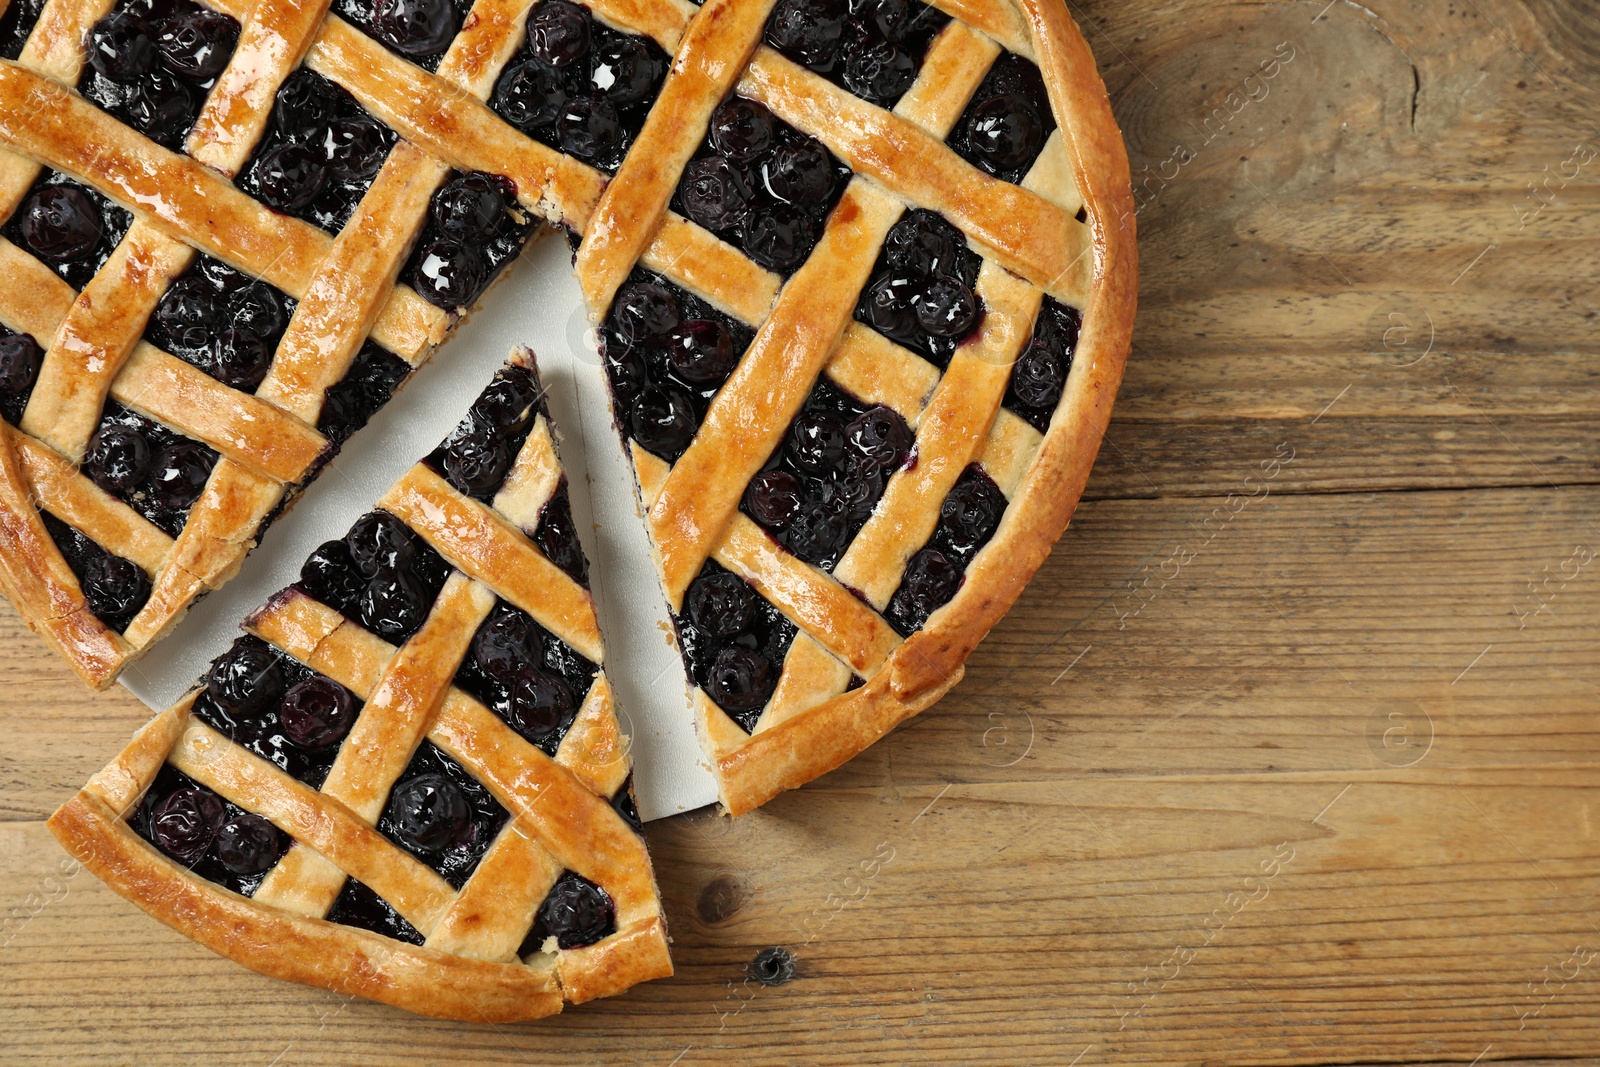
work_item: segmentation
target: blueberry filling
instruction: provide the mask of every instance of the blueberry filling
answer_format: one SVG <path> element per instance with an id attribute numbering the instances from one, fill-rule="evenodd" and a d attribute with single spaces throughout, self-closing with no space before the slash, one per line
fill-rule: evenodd
<path id="1" fill-rule="evenodd" d="M 788 649 L 796 634 L 795 626 L 741 578 L 709 559 L 686 593 L 682 611 L 674 618 L 689 677 L 725 712 L 746 731 L 751 732 L 777 684 Z"/>
<path id="2" fill-rule="evenodd" d="M 672 200 L 672 208 L 739 248 L 758 264 L 787 276 L 810 255 L 821 235 L 826 218 L 842 192 L 851 172 L 818 141 L 781 122 L 759 103 L 734 95 L 721 102 L 711 116 L 707 138 L 684 171 Z"/>
<path id="3" fill-rule="evenodd" d="M 900 414 L 885 406 L 866 407 L 824 379 L 820 379 L 766 466 L 748 485 L 740 508 L 801 560 L 831 571 L 881 499 L 889 477 L 907 462 L 914 437 Z"/>
<path id="4" fill-rule="evenodd" d="M 181 151 L 211 88 L 231 59 L 241 30 L 236 19 L 185 0 L 125 0 L 91 26 L 85 41 L 87 65 L 80 88 L 86 98 L 157 143 L 174 151 Z"/>
<path id="5" fill-rule="evenodd" d="M 614 173 L 637 136 L 666 75 L 669 57 L 650 39 L 621 33 L 595 20 L 587 8 L 564 0 L 544 0 L 528 16 L 525 42 L 500 76 L 489 104 L 501 117 L 530 137 L 608 173 Z"/>
<path id="6" fill-rule="evenodd" d="M 303 566 L 298 587 L 308 595 L 336 609 L 388 642 L 401 645 L 420 629 L 452 568 L 441 555 L 394 516 L 382 510 L 367 513 L 356 521 L 343 539 L 328 541 L 316 549 Z"/>
<path id="7" fill-rule="evenodd" d="M 48 0 L 12 0 L 0 15 L 0 58 L 11 60 L 18 59 L 45 5 Z"/>
<path id="8" fill-rule="evenodd" d="M 611 800 L 611 806 L 627 824 L 637 832 L 642 832 L 642 821 L 639 815 L 632 787 L 632 777 L 631 773 Z"/>
<path id="9" fill-rule="evenodd" d="M 512 365 L 502 369 L 444 441 L 424 460 L 457 490 L 480 501 L 490 502 L 502 487 L 531 430 L 543 402 L 543 393 L 537 380 L 527 368 Z"/>
<path id="10" fill-rule="evenodd" d="M 391 397 L 398 386 L 409 374 L 412 368 L 403 360 L 369 340 L 363 345 L 343 379 L 325 391 L 324 405 L 317 424 L 318 430 L 336 444 L 341 444 L 364 425 Z"/>
<path id="11" fill-rule="evenodd" d="M 393 787 L 377 828 L 384 835 L 445 878 L 454 888 L 461 889 L 509 816 L 504 807 L 456 761 L 425 740 Z"/>
<path id="12" fill-rule="evenodd" d="M 128 820 L 132 830 L 176 863 L 213 882 L 247 897 L 253 894 L 290 844 L 289 838 L 264 817 L 245 811 L 171 766 L 164 765 Z"/>
<path id="13" fill-rule="evenodd" d="M 304 67 L 293 72 L 279 89 L 267 129 L 238 179 L 239 186 L 269 207 L 335 233 L 345 225 L 397 141 L 396 135 L 370 115 L 345 88 Z"/>
<path id="14" fill-rule="evenodd" d="M 579 540 L 571 509 L 566 481 L 563 476 L 560 486 L 541 512 L 538 526 L 534 533 L 534 540 L 550 561 L 559 567 L 584 588 L 588 588 L 588 563 Z"/>
<path id="15" fill-rule="evenodd" d="M 559 949 L 573 949 L 593 944 L 616 931 L 615 904 L 603 888 L 569 870 L 562 873 L 539 908 L 533 925 L 517 953 L 523 957 L 542 951 L 545 941 L 554 936 Z"/>
<path id="16" fill-rule="evenodd" d="M 190 507 L 200 496 L 219 457 L 213 449 L 178 433 L 108 399 L 99 426 L 89 440 L 81 470 L 102 489 L 120 499 L 171 536 L 177 537 L 185 525 Z"/>
<path id="17" fill-rule="evenodd" d="M 195 716 L 239 744 L 312 788 L 320 788 L 333 764 L 341 744 L 358 717 L 363 703 L 349 690 L 254 637 L 245 635 L 213 662 L 203 680 L 204 687 L 192 706 Z"/>
<path id="18" fill-rule="evenodd" d="M 945 14 L 916 0 L 779 0 L 765 29 L 765 41 L 783 54 L 869 102 L 890 109 L 913 84 L 933 36 L 950 21 Z"/>
<path id="19" fill-rule="evenodd" d="M 1008 502 L 994 481 L 974 463 L 965 470 L 943 502 L 936 530 L 925 547 L 911 557 L 901 583 L 887 606 L 884 617 L 905 637 L 921 628 L 933 612 L 951 600 L 960 588 L 965 568 L 996 531 Z"/>
<path id="20" fill-rule="evenodd" d="M 710 403 L 755 336 L 750 328 L 648 270 L 636 269 L 614 299 L 603 330 L 603 361 L 623 437 L 669 462 L 675 462 L 689 446 Z"/>
<path id="21" fill-rule="evenodd" d="M 105 263 L 132 223 L 132 215 L 94 190 L 59 173 L 47 170 L 37 181 L 0 232 L 52 269 L 75 289 L 81 290 Z"/>
<path id="22" fill-rule="evenodd" d="M 89 538 L 45 511 L 40 513 L 46 530 L 78 580 L 91 612 L 111 629 L 122 632 L 143 607 L 151 592 L 151 583 L 141 568 L 132 562 L 108 552 Z"/>
<path id="23" fill-rule="evenodd" d="M 326 916 L 327 921 L 365 930 L 415 945 L 422 945 L 426 938 L 388 903 L 367 886 L 353 878 L 349 878 Z"/>
<path id="24" fill-rule="evenodd" d="M 935 212 L 913 208 L 891 228 L 856 309 L 855 319 L 928 359 L 941 368 L 946 367 L 956 347 L 981 321 L 982 305 L 974 290 L 982 259 L 968 247 L 960 231 Z"/>
<path id="25" fill-rule="evenodd" d="M 1051 418 L 1061 398 L 1070 369 L 1081 325 L 1081 313 L 1076 309 L 1045 297 L 1032 336 L 1015 361 L 1003 405 L 1043 433 L 1048 430 Z"/>
<path id="26" fill-rule="evenodd" d="M 24 333 L 14 333 L 0 326 L 0 416 L 13 426 L 19 425 L 42 364 L 44 352 L 32 335 Z"/>
<path id="27" fill-rule="evenodd" d="M 1005 53 L 994 63 L 953 128 L 946 142 L 958 155 L 985 172 L 1006 182 L 1019 183 L 1035 162 L 1056 125 L 1042 77 L 1033 62 L 1012 53 Z"/>
<path id="28" fill-rule="evenodd" d="M 474 304 L 501 269 L 519 253 L 535 225 L 520 207 L 510 180 L 480 172 L 456 173 L 432 196 L 427 224 L 400 278 L 431 303 L 446 310 L 463 313 Z"/>
<path id="29" fill-rule="evenodd" d="M 472 0 L 335 0 L 333 7 L 337 13 L 398 54 L 430 71 L 436 71 L 448 47 L 463 25 L 472 6 Z"/>
<path id="30" fill-rule="evenodd" d="M 522 737 L 554 758 L 592 684 L 599 668 L 526 614 L 502 599 L 478 629 L 455 678 L 455 684 L 496 713 Z"/>
<path id="31" fill-rule="evenodd" d="M 198 367 L 229 387 L 253 394 L 269 370 L 276 350 L 297 302 L 264 281 L 258 281 L 216 259 L 201 255 L 190 269 L 173 281 L 152 313 L 146 328 L 146 339 Z"/>

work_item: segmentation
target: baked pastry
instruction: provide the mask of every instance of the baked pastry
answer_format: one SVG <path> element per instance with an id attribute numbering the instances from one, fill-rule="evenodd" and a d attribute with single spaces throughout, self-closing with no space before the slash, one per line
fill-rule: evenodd
<path id="1" fill-rule="evenodd" d="M 323 25 L 326 6 L 281 0 L 203 7 L 186 0 L 12 0 L 0 19 L 0 259 L 7 276 L 0 303 L 0 559 L 0 587 L 87 683 L 99 688 L 171 628 L 195 598 L 230 578 L 262 530 L 435 345 L 536 227 L 503 178 L 460 172 L 399 138 L 303 56 L 321 38 L 343 39 Z M 434 59 L 435 81 L 468 95 L 489 89 L 470 33 Z"/>
<path id="2" fill-rule="evenodd" d="M 1128 348 L 1136 287 L 1133 210 L 1125 153 L 1089 50 L 1059 0 L 651 0 L 342 0 L 335 9 L 287 0 L 208 0 L 212 12 L 241 20 L 232 63 L 218 64 L 227 26 L 178 0 L 49 0 L 17 0 L 0 19 L 0 49 L 21 48 L 0 69 L 0 145 L 20 198 L 40 162 L 133 213 L 128 235 L 94 275 L 72 302 L 37 258 L 0 243 L 0 260 L 51 284 L 0 300 L 0 323 L 51 341 L 36 380 L 29 358 L 0 358 L 23 431 L 7 430 L 0 458 L 0 575 L 24 613 L 93 681 L 104 682 L 202 590 L 224 580 L 262 524 L 328 452 L 313 424 L 366 336 L 410 363 L 431 345 L 503 255 L 483 253 L 476 206 L 502 189 L 525 214 L 567 226 L 591 314 L 604 327 L 606 368 L 692 678 L 703 740 L 729 810 L 744 811 L 839 764 L 952 687 L 970 650 L 1009 607 L 1071 517 L 1105 427 Z M 254 396 L 132 338 L 197 248 L 301 301 Z M 206 442 L 221 455 L 175 539 L 79 472 L 108 394 L 116 404 Z M 395 143 L 359 204 L 366 148 Z M 222 369 L 255 344 L 217 335 L 212 363 Z M 198 463 L 157 468 L 182 486 L 198 483 Z M 178 135 L 206 80 L 220 67 L 192 130 Z M 144 38 L 125 10 L 158 21 Z M 98 64 L 81 82 L 83 41 Z"/>
<path id="3" fill-rule="evenodd" d="M 1058 0 L 776 0 L 709 0 L 700 9 L 652 8 L 652 17 L 683 28 L 673 70 L 629 154 L 589 215 L 575 261 L 582 286 L 604 328 L 604 358 L 619 426 L 633 456 L 644 509 L 692 687 L 700 735 L 726 808 L 736 815 L 837 766 L 948 691 L 962 676 L 965 657 L 1016 598 L 1068 523 L 1100 444 L 1128 350 L 1135 291 L 1133 211 L 1125 152 L 1089 50 Z"/>
<path id="4" fill-rule="evenodd" d="M 259 972 L 379 1000 L 425 1014 L 494 1022 L 542 1016 L 671 972 L 662 913 L 630 789 L 630 756 L 614 712 L 587 576 L 531 355 L 516 354 L 442 446 L 402 478 L 346 535 L 314 551 L 298 583 L 271 599 L 193 691 L 142 729 L 121 755 L 48 822 L 68 850 L 121 894 L 181 932 Z"/>

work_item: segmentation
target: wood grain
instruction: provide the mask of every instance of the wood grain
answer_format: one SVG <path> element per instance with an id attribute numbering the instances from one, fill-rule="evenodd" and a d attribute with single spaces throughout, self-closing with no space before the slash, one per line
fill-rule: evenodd
<path id="1" fill-rule="evenodd" d="M 0 1060 L 9 1063 L 977 1063 L 1079 1064 L 1564 1062 L 1600 1051 L 1600 719 L 1600 294 L 1600 157 L 1569 171 L 1579 145 L 1599 152 L 1600 11 L 1577 0 L 1210 2 L 1072 0 L 1124 123 L 1141 193 L 1141 310 L 1128 377 L 1085 504 L 1055 554 L 943 703 L 832 775 L 735 822 L 699 812 L 647 828 L 673 928 L 677 976 L 527 1027 L 449 1025 L 274 982 L 206 954 L 63 863 L 40 820 L 122 744 L 146 712 L 122 691 L 91 699 L 0 609 Z M 756 953 L 776 946 L 793 953 L 794 977 L 771 987 L 747 977 Z"/>

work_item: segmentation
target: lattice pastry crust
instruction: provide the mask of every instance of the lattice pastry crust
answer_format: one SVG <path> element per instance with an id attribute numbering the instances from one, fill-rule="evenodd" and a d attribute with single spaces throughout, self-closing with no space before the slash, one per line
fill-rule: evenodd
<path id="1" fill-rule="evenodd" d="M 503 484 L 488 503 L 465 495 L 430 464 L 417 464 L 378 504 L 442 557 L 450 571 L 420 626 L 397 647 L 296 585 L 278 595 L 245 623 L 247 631 L 327 689 L 332 682 L 363 703 L 314 788 L 302 763 L 264 758 L 290 750 L 235 726 L 235 740 L 194 710 L 213 690 L 198 688 L 143 728 L 124 752 L 53 816 L 48 825 L 71 853 L 120 893 L 180 932 L 261 973 L 382 1001 L 423 1014 L 495 1022 L 537 1017 L 671 973 L 664 921 L 646 849 L 632 816 L 628 745 L 615 714 L 589 591 L 541 551 L 532 534 L 564 485 L 547 416 L 537 412 Z M 508 603 L 569 649 L 596 666 L 592 682 L 556 730 L 534 740 L 459 686 L 458 665 L 475 654 L 480 627 L 503 611 Z M 172 836 L 156 839 L 153 791 L 172 790 L 174 772 L 233 806 L 234 819 L 264 816 L 279 834 L 271 867 L 248 863 L 247 896 L 205 875 L 238 875 L 239 861 L 219 869 L 224 828 L 198 858 L 171 855 Z M 492 835 L 472 838 L 471 868 L 452 867 L 394 828 L 398 799 L 417 766 L 433 767 L 450 760 L 503 815 Z M 601 890 L 613 913 L 603 935 L 571 948 L 538 935 L 558 883 L 576 877 Z M 347 910 L 359 883 L 392 909 L 401 937 L 350 924 Z M 520 354 L 511 365 L 532 370 L 531 356 Z M 292 728 L 280 703 L 276 728 Z"/>

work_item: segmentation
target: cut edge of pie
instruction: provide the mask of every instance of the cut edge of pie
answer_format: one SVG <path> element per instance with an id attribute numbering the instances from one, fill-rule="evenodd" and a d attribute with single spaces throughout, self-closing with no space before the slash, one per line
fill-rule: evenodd
<path id="1" fill-rule="evenodd" d="M 419 463 L 382 497 L 380 506 L 452 567 L 423 618 L 397 647 L 297 585 L 280 592 L 244 623 L 245 641 L 274 654 L 290 676 L 346 693 L 344 730 L 319 765 L 324 778 L 307 782 L 304 761 L 273 762 L 261 753 L 298 752 L 276 711 L 271 721 L 280 735 L 263 742 L 240 717 L 232 735 L 213 725 L 222 705 L 204 683 L 145 725 L 122 753 L 53 814 L 47 825 L 69 852 L 119 894 L 188 937 L 257 972 L 440 1017 L 495 1023 L 537 1018 L 672 973 L 665 920 L 648 853 L 631 804 L 631 756 L 612 703 L 590 593 L 536 544 L 534 530 L 564 490 L 555 433 L 539 400 L 526 419 L 531 426 L 491 500 L 474 499 L 427 463 Z M 482 629 L 513 608 L 543 628 L 542 648 L 559 640 L 594 671 L 588 694 L 572 698 L 558 731 L 535 737 L 462 689 L 458 664 L 475 656 Z M 464 836 L 475 852 L 455 883 L 435 854 L 409 844 L 394 819 L 399 789 L 448 761 L 483 792 L 473 818 L 492 808 L 500 818 Z M 176 793 L 192 788 L 216 798 L 213 831 L 194 856 L 157 845 L 156 817 Z M 222 818 L 266 820 L 276 829 L 268 859 L 246 868 L 238 892 L 195 870 L 224 878 L 242 874 L 239 866 L 219 867 Z M 603 890 L 604 921 L 591 917 L 566 948 L 544 916 L 561 885 L 571 879 Z M 388 919 L 360 927 L 329 918 L 354 891 L 367 890 Z M 523 350 L 507 363 L 538 380 L 531 354 Z M 413 942 L 377 932 L 387 922 Z M 194 706 L 213 700 L 204 718 Z M 255 671 L 242 692 L 260 685 Z"/>

